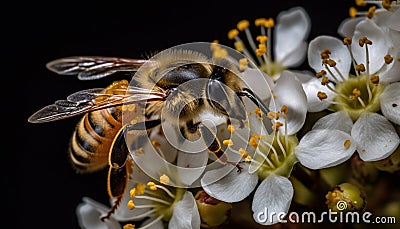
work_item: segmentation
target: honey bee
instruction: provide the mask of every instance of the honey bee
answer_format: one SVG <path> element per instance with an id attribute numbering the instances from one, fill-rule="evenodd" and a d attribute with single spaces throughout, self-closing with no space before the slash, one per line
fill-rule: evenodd
<path id="1" fill-rule="evenodd" d="M 246 111 L 236 106 L 243 103 L 242 98 L 247 97 L 265 113 L 269 111 L 261 99 L 247 87 L 239 76 L 234 65 L 225 59 L 217 58 L 211 60 L 199 52 L 181 49 L 172 49 L 162 52 L 150 59 L 129 59 L 113 57 L 93 56 L 79 56 L 63 58 L 52 61 L 46 65 L 49 70 L 61 75 L 77 75 L 80 80 L 87 80 L 98 79 L 122 71 L 132 73 L 132 80 L 130 85 L 127 80 L 116 81 L 106 88 L 96 88 L 79 91 L 68 96 L 66 100 L 60 100 L 41 109 L 29 117 L 28 121 L 32 123 L 40 123 L 54 121 L 78 115 L 83 115 L 72 136 L 69 148 L 69 154 L 73 165 L 78 172 L 94 172 L 109 165 L 107 184 L 109 197 L 116 199 L 108 214 L 102 217 L 103 220 L 110 217 L 117 208 L 126 190 L 132 163 L 129 149 L 125 141 L 125 134 L 131 131 L 149 131 L 158 126 L 163 122 L 168 122 L 177 126 L 184 137 L 190 140 L 201 137 L 207 145 L 207 150 L 218 160 L 224 164 L 229 164 L 216 133 L 197 119 L 199 115 L 203 110 L 209 110 L 218 115 L 227 117 L 228 124 L 233 120 L 238 120 L 241 126 L 246 118 Z M 143 113 L 144 117 L 142 121 L 124 123 L 122 119 L 124 105 L 131 105 L 135 114 Z M 241 167 L 236 165 L 239 173 Z M 174 122 L 178 116 L 178 123 Z"/>

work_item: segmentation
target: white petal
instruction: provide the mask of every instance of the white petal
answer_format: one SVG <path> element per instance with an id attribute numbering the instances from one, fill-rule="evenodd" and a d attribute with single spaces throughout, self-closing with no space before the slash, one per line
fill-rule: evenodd
<path id="1" fill-rule="evenodd" d="M 158 222 L 154 222 L 155 218 L 156 217 L 151 217 L 147 219 L 141 224 L 141 227 L 143 227 L 151 223 L 153 224 L 146 229 L 164 229 L 163 221 L 161 220 L 156 221 Z"/>
<path id="2" fill-rule="evenodd" d="M 308 52 L 308 58 L 309 64 L 316 72 L 320 72 L 322 70 L 326 70 L 322 63 L 321 57 L 320 55 L 323 50 L 328 49 L 331 51 L 330 58 L 336 61 L 336 66 L 345 78 L 348 78 L 348 74 L 350 70 L 351 64 L 351 58 L 349 52 L 347 48 L 342 41 L 334 37 L 328 36 L 319 36 L 311 41 L 309 45 Z M 332 69 L 333 74 L 335 74 L 336 78 L 340 79 L 340 76 Z M 327 76 L 331 81 L 336 81 L 328 73 Z"/>
<path id="3" fill-rule="evenodd" d="M 290 181 L 285 177 L 272 174 L 265 179 L 261 182 L 254 195 L 252 205 L 253 217 L 256 222 L 260 224 L 267 225 L 275 224 L 284 219 L 284 217 L 288 212 L 293 197 L 294 191 L 293 187 Z M 276 213 L 273 215 L 270 213 Z"/>
<path id="4" fill-rule="evenodd" d="M 286 55 L 280 62 L 281 65 L 286 67 L 289 68 L 296 67 L 303 63 L 305 61 L 307 54 L 308 43 L 307 42 L 303 42 L 299 44 L 298 47 Z"/>
<path id="5" fill-rule="evenodd" d="M 287 119 L 286 122 L 287 122 L 288 130 L 287 129 L 289 135 L 296 133 L 300 130 L 303 125 L 305 121 L 307 110 L 307 98 L 302 86 L 299 80 L 297 79 L 295 74 L 289 71 L 283 71 L 275 86 L 274 90 L 276 98 L 274 101 L 271 101 L 270 107 L 276 107 L 279 111 L 284 104 L 288 107 Z M 282 123 L 286 123 L 282 116 L 279 120 Z"/>
<path id="6" fill-rule="evenodd" d="M 392 15 L 390 18 L 391 19 L 388 19 L 387 23 L 390 28 L 397 31 L 400 31 L 400 8 L 398 8 Z"/>
<path id="7" fill-rule="evenodd" d="M 242 74 L 241 72 L 242 79 L 247 87 L 260 97 L 262 100 L 266 100 L 270 98 L 272 93 L 271 90 L 274 84 L 271 78 L 267 75 L 258 69 L 251 68 L 247 68 Z"/>
<path id="8" fill-rule="evenodd" d="M 399 125 L 400 125 L 400 82 L 396 82 L 398 83 L 393 83 L 387 86 L 384 91 L 381 95 L 380 98 L 380 102 L 381 110 L 384 116 L 391 121 Z"/>
<path id="9" fill-rule="evenodd" d="M 303 89 L 306 94 L 307 98 L 308 108 L 307 107 L 308 112 L 318 112 L 328 108 L 330 105 L 329 101 L 333 100 L 335 96 L 335 94 L 325 86 L 321 85 L 321 81 L 314 76 L 309 75 L 296 72 L 296 76 L 302 83 Z M 317 93 L 319 92 L 323 92 L 327 94 L 327 99 L 321 100 L 318 98 Z"/>
<path id="10" fill-rule="evenodd" d="M 352 39 L 353 41 L 351 46 L 354 58 L 358 64 L 363 63 L 366 67 L 366 51 L 365 44 L 362 48 L 358 43 L 361 37 L 366 37 L 372 41 L 372 45 L 368 45 L 370 74 L 374 74 L 383 66 L 384 62 L 384 56 L 388 53 L 390 45 L 391 45 L 388 38 L 384 33 L 372 20 L 367 19 L 360 22 L 356 27 L 354 35 Z"/>
<path id="11" fill-rule="evenodd" d="M 274 35 L 274 43 L 275 41 L 274 49 L 275 61 L 279 62 L 283 64 L 288 67 L 295 66 L 301 63 L 299 60 L 303 60 L 306 55 L 305 48 L 306 46 L 303 42 L 307 37 L 309 33 L 311 24 L 310 19 L 307 13 L 303 8 L 299 7 L 294 7 L 287 11 L 282 11 L 277 17 L 277 21 Z M 298 61 L 295 59 L 290 58 L 293 52 L 295 52 L 302 47 L 304 52 L 296 54 Z"/>
<path id="12" fill-rule="evenodd" d="M 350 135 L 344 132 L 339 130 L 329 129 L 317 129 L 309 131 L 305 136 L 303 136 L 296 150 L 296 155 L 299 160 L 301 164 L 311 169 L 319 169 L 331 167 L 342 163 L 350 158 L 356 149 L 356 145 Z M 350 140 L 350 145 L 346 145 L 344 144 Z"/>
<path id="13" fill-rule="evenodd" d="M 365 112 L 358 119 L 353 126 L 351 133 L 357 144 L 357 150 L 359 154 L 361 159 L 365 161 L 376 161 L 387 157 L 399 146 L 400 140 L 393 125 L 383 116 L 376 113 L 369 113 Z"/>
<path id="14" fill-rule="evenodd" d="M 195 200 L 192 193 L 188 191 L 186 191 L 182 199 L 175 204 L 173 211 L 172 217 L 169 223 L 169 228 L 180 229 L 200 229 L 200 217 Z"/>
<path id="15" fill-rule="evenodd" d="M 243 169 L 239 174 L 236 168 L 233 169 L 228 166 L 206 172 L 201 181 L 202 186 L 205 191 L 211 196 L 219 200 L 224 201 L 229 203 L 241 201 L 249 195 L 253 191 L 256 186 L 258 182 L 258 178 L 257 174 L 252 174 L 248 173 L 248 165 L 242 165 Z"/>
<path id="16" fill-rule="evenodd" d="M 338 33 L 343 37 L 352 37 L 354 33 L 355 28 L 358 23 L 364 19 L 363 17 L 357 17 L 355 18 L 347 18 L 341 22 L 341 23 L 338 28 Z"/>
<path id="17" fill-rule="evenodd" d="M 324 116 L 317 121 L 312 128 L 313 129 L 331 129 L 340 130 L 345 132 L 349 134 L 351 133 L 352 125 L 353 127 L 353 122 L 346 112 L 342 111 L 338 111 L 340 112 L 335 112 L 328 115 Z"/>
<path id="18" fill-rule="evenodd" d="M 117 229 L 121 228 L 120 223 L 111 217 L 109 220 L 101 221 L 100 217 L 104 215 L 108 212 L 109 208 L 102 204 L 87 197 L 83 197 L 83 203 L 81 203 L 77 206 L 76 211 L 77 216 L 79 224 L 81 228 L 90 229 L 108 229 L 113 228 Z"/>
<path id="19" fill-rule="evenodd" d="M 206 168 L 206 166 L 208 159 L 209 153 L 205 151 L 204 152 L 195 154 L 180 152 L 178 154 L 178 158 L 177 162 L 178 168 L 178 174 L 180 182 L 185 186 L 189 186 L 193 184 L 199 178 Z"/>

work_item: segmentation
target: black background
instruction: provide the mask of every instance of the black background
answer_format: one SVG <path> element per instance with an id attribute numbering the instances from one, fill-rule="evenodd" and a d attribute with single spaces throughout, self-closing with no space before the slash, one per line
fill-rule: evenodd
<path id="1" fill-rule="evenodd" d="M 59 76 L 47 70 L 44 65 L 53 59 L 75 55 L 97 55 L 140 58 L 150 53 L 188 42 L 210 42 L 216 39 L 223 44 L 232 46 L 232 42 L 227 39 L 227 32 L 234 27 L 239 20 L 246 19 L 253 20 L 260 17 L 275 18 L 278 13 L 293 6 L 303 6 L 309 14 L 312 22 L 309 40 L 319 35 L 329 35 L 338 36 L 336 31 L 340 21 L 348 16 L 348 7 L 355 5 L 351 0 L 332 1 L 297 1 L 293 0 L 277 1 L 240 1 L 241 3 L 194 1 L 181 2 L 163 1 L 158 2 L 152 1 L 132 1 L 128 4 L 117 1 L 87 4 L 68 1 L 52 1 L 48 3 L 17 3 L 2 9 L 10 14 L 2 13 L 2 51 L 2 112 L 3 128 L 2 163 L 2 202 L 6 202 L 2 217 L 7 219 L 1 223 L 12 228 L 78 228 L 75 211 L 83 196 L 88 196 L 104 203 L 108 201 L 106 190 L 106 172 L 100 172 L 95 174 L 79 175 L 72 170 L 68 161 L 67 150 L 69 139 L 79 117 L 43 124 L 31 124 L 27 122 L 28 117 L 37 110 L 78 90 L 95 87 L 104 87 L 114 80 L 112 77 L 96 81 L 79 81 L 76 77 Z"/>

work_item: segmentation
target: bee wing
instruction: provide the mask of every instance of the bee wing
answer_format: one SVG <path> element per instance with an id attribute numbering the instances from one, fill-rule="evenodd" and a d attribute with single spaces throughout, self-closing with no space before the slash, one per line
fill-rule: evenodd
<path id="1" fill-rule="evenodd" d="M 142 65 L 148 61 L 143 59 L 131 59 L 114 57 L 94 56 L 71 56 L 73 57 L 68 57 L 54 60 L 46 64 L 46 67 L 50 70 L 58 74 L 63 75 L 77 75 L 78 79 L 83 80 L 93 80 L 105 77 L 119 71 L 137 71 Z"/>
<path id="2" fill-rule="evenodd" d="M 38 123 L 49 122 L 67 118 L 93 111 L 121 105 L 142 103 L 154 101 L 164 101 L 167 95 L 163 92 L 135 87 L 129 87 L 126 89 L 117 89 L 109 90 L 105 94 L 103 88 L 96 88 L 79 91 L 68 96 L 66 100 L 58 100 L 54 103 L 43 108 L 36 112 L 28 118 L 28 121 L 32 123 Z"/>

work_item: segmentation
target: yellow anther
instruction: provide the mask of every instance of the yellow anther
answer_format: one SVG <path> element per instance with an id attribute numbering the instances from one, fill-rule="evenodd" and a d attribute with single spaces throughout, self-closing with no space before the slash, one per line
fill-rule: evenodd
<path id="1" fill-rule="evenodd" d="M 169 185 L 170 181 L 170 179 L 167 175 L 163 174 L 164 175 L 160 176 L 160 183 L 167 185 Z"/>
<path id="2" fill-rule="evenodd" d="M 259 18 L 255 20 L 255 24 L 256 26 L 260 26 L 264 25 L 264 23 L 268 20 L 265 18 Z"/>
<path id="3" fill-rule="evenodd" d="M 359 89 L 355 88 L 354 88 L 352 92 L 353 95 L 357 97 L 360 97 L 361 95 L 361 91 Z"/>
<path id="4" fill-rule="evenodd" d="M 227 127 L 227 129 L 232 135 L 234 133 L 235 129 L 233 125 L 229 124 Z"/>
<path id="5" fill-rule="evenodd" d="M 132 224 L 127 224 L 123 226 L 123 229 L 135 229 L 135 226 Z"/>
<path id="6" fill-rule="evenodd" d="M 256 40 L 261 43 L 263 43 L 267 42 L 268 38 L 269 37 L 265 36 L 260 35 L 256 37 Z"/>
<path id="7" fill-rule="evenodd" d="M 135 150 L 134 154 L 136 155 L 134 156 L 139 156 L 143 154 L 143 148 L 142 147 L 140 148 L 136 150 Z"/>
<path id="8" fill-rule="evenodd" d="M 343 41 L 344 45 L 351 45 L 352 41 L 352 38 L 348 37 L 344 38 Z"/>
<path id="9" fill-rule="evenodd" d="M 225 139 L 227 140 L 223 140 L 223 144 L 227 146 L 233 146 L 233 141 L 230 139 Z"/>
<path id="10" fill-rule="evenodd" d="M 278 120 L 280 115 L 280 112 L 276 112 L 270 111 L 267 113 L 267 118 L 269 118 L 271 120 L 275 119 Z"/>
<path id="11" fill-rule="evenodd" d="M 366 16 L 367 18 L 372 19 L 375 14 L 376 6 L 371 6 L 368 10 Z"/>
<path id="12" fill-rule="evenodd" d="M 350 143 L 351 143 L 349 139 L 347 139 L 346 141 L 345 139 L 344 145 L 345 149 L 348 149 L 350 147 Z"/>
<path id="13" fill-rule="evenodd" d="M 326 49 L 323 50 L 320 55 L 322 60 L 328 59 L 330 57 L 331 51 L 330 50 L 326 48 Z"/>
<path id="14" fill-rule="evenodd" d="M 141 183 L 140 183 L 136 185 L 135 188 L 135 193 L 136 195 L 140 195 L 144 194 L 145 188 L 146 190 L 146 185 Z"/>
<path id="15" fill-rule="evenodd" d="M 135 204 L 134 204 L 133 200 L 129 200 L 127 204 L 128 208 L 131 210 L 133 210 L 135 208 Z"/>
<path id="16" fill-rule="evenodd" d="M 210 49 L 213 50 L 214 50 L 220 47 L 219 44 L 218 40 L 214 40 L 210 45 Z"/>
<path id="17" fill-rule="evenodd" d="M 247 58 L 243 58 L 239 60 L 240 67 L 239 65 L 239 67 L 240 71 L 244 71 L 248 66 L 248 60 Z"/>
<path id="18" fill-rule="evenodd" d="M 331 196 L 334 197 L 338 196 L 337 195 L 337 193 L 333 192 L 331 192 Z"/>
<path id="19" fill-rule="evenodd" d="M 372 83 L 376 85 L 379 84 L 380 79 L 378 75 L 373 75 L 373 77 L 372 75 L 370 79 L 371 83 Z"/>
<path id="20" fill-rule="evenodd" d="M 360 65 L 356 65 L 355 70 L 360 72 L 364 72 L 365 71 L 365 67 L 364 64 L 358 64 Z"/>
<path id="21" fill-rule="evenodd" d="M 328 77 L 324 76 L 326 77 L 323 77 L 321 81 L 321 85 L 325 85 L 324 86 L 330 82 Z"/>
<path id="22" fill-rule="evenodd" d="M 150 190 L 154 191 L 157 190 L 156 184 L 153 182 L 148 182 L 147 185 L 148 186 Z"/>
<path id="23" fill-rule="evenodd" d="M 319 91 L 317 92 L 317 96 L 321 101 L 328 98 L 327 94 L 325 92 Z"/>
<path id="24" fill-rule="evenodd" d="M 316 73 L 316 77 L 319 78 L 320 78 L 326 75 L 328 73 L 324 70 L 319 71 L 321 72 Z"/>
<path id="25" fill-rule="evenodd" d="M 250 137 L 249 143 L 252 147 L 256 148 L 258 145 L 258 143 L 256 135 L 254 135 Z"/>
<path id="26" fill-rule="evenodd" d="M 364 45 L 364 44 L 371 45 L 372 45 L 372 41 L 370 40 L 366 37 L 362 37 L 361 39 L 360 37 L 359 44 L 362 48 Z"/>
<path id="27" fill-rule="evenodd" d="M 285 114 L 287 114 L 288 110 L 288 107 L 285 105 L 284 104 L 281 108 L 281 112 Z"/>
<path id="28" fill-rule="evenodd" d="M 259 116 L 262 116 L 263 114 L 263 113 L 259 107 L 257 107 L 254 109 L 254 113 Z"/>
<path id="29" fill-rule="evenodd" d="M 242 148 L 241 149 L 240 147 L 239 152 L 243 159 L 244 159 L 248 156 L 248 152 Z"/>
<path id="30" fill-rule="evenodd" d="M 267 48 L 265 44 L 261 43 L 263 44 L 259 44 L 258 47 L 258 49 L 256 49 L 256 54 L 257 56 L 261 56 L 265 54 L 267 52 Z"/>
<path id="31" fill-rule="evenodd" d="M 336 62 L 334 60 L 330 59 L 329 60 L 328 58 L 327 63 L 330 67 L 335 67 L 336 66 Z"/>
<path id="32" fill-rule="evenodd" d="M 234 42 L 234 46 L 237 51 L 242 52 L 243 52 L 244 48 L 244 46 L 243 42 L 239 41 L 235 41 L 237 42 Z"/>
<path id="33" fill-rule="evenodd" d="M 389 64 L 393 62 L 393 57 L 391 57 L 388 53 L 384 58 L 386 64 Z"/>
<path id="34" fill-rule="evenodd" d="M 349 9 L 349 13 L 350 17 L 354 18 L 357 16 L 357 12 L 358 13 L 356 8 L 354 7 L 350 7 Z"/>
<path id="35" fill-rule="evenodd" d="M 245 159 L 244 157 L 245 161 L 246 162 L 251 162 L 252 159 L 251 156 L 247 156 Z"/>
<path id="36" fill-rule="evenodd" d="M 355 1 L 357 6 L 365 6 L 368 4 L 363 0 L 357 0 Z"/>
<path id="37" fill-rule="evenodd" d="M 228 55 L 228 51 L 224 48 L 216 48 L 213 52 L 213 57 L 218 58 L 226 58 Z"/>
<path id="38" fill-rule="evenodd" d="M 151 143 L 154 147 L 160 147 L 160 143 L 156 140 L 152 140 Z"/>
<path id="39" fill-rule="evenodd" d="M 243 31 L 244 29 L 248 28 L 250 24 L 248 20 L 242 20 L 237 23 L 237 28 L 239 31 Z"/>
<path id="40" fill-rule="evenodd" d="M 129 193 L 131 198 L 135 198 L 136 196 L 136 188 L 131 188 L 133 189 L 130 189 Z"/>
<path id="41" fill-rule="evenodd" d="M 275 122 L 273 126 L 272 127 L 274 131 L 278 131 L 281 126 L 283 126 L 283 123 L 279 122 Z"/>
<path id="42" fill-rule="evenodd" d="M 273 18 L 270 18 L 268 19 L 264 22 L 264 26 L 268 28 L 270 28 L 274 27 L 275 23 Z"/>
<path id="43" fill-rule="evenodd" d="M 233 29 L 229 31 L 228 34 L 228 38 L 232 40 L 233 39 L 238 36 L 239 32 L 237 29 Z"/>
<path id="44" fill-rule="evenodd" d="M 391 10 L 392 2 L 394 0 L 382 0 L 382 7 L 389 11 Z"/>

